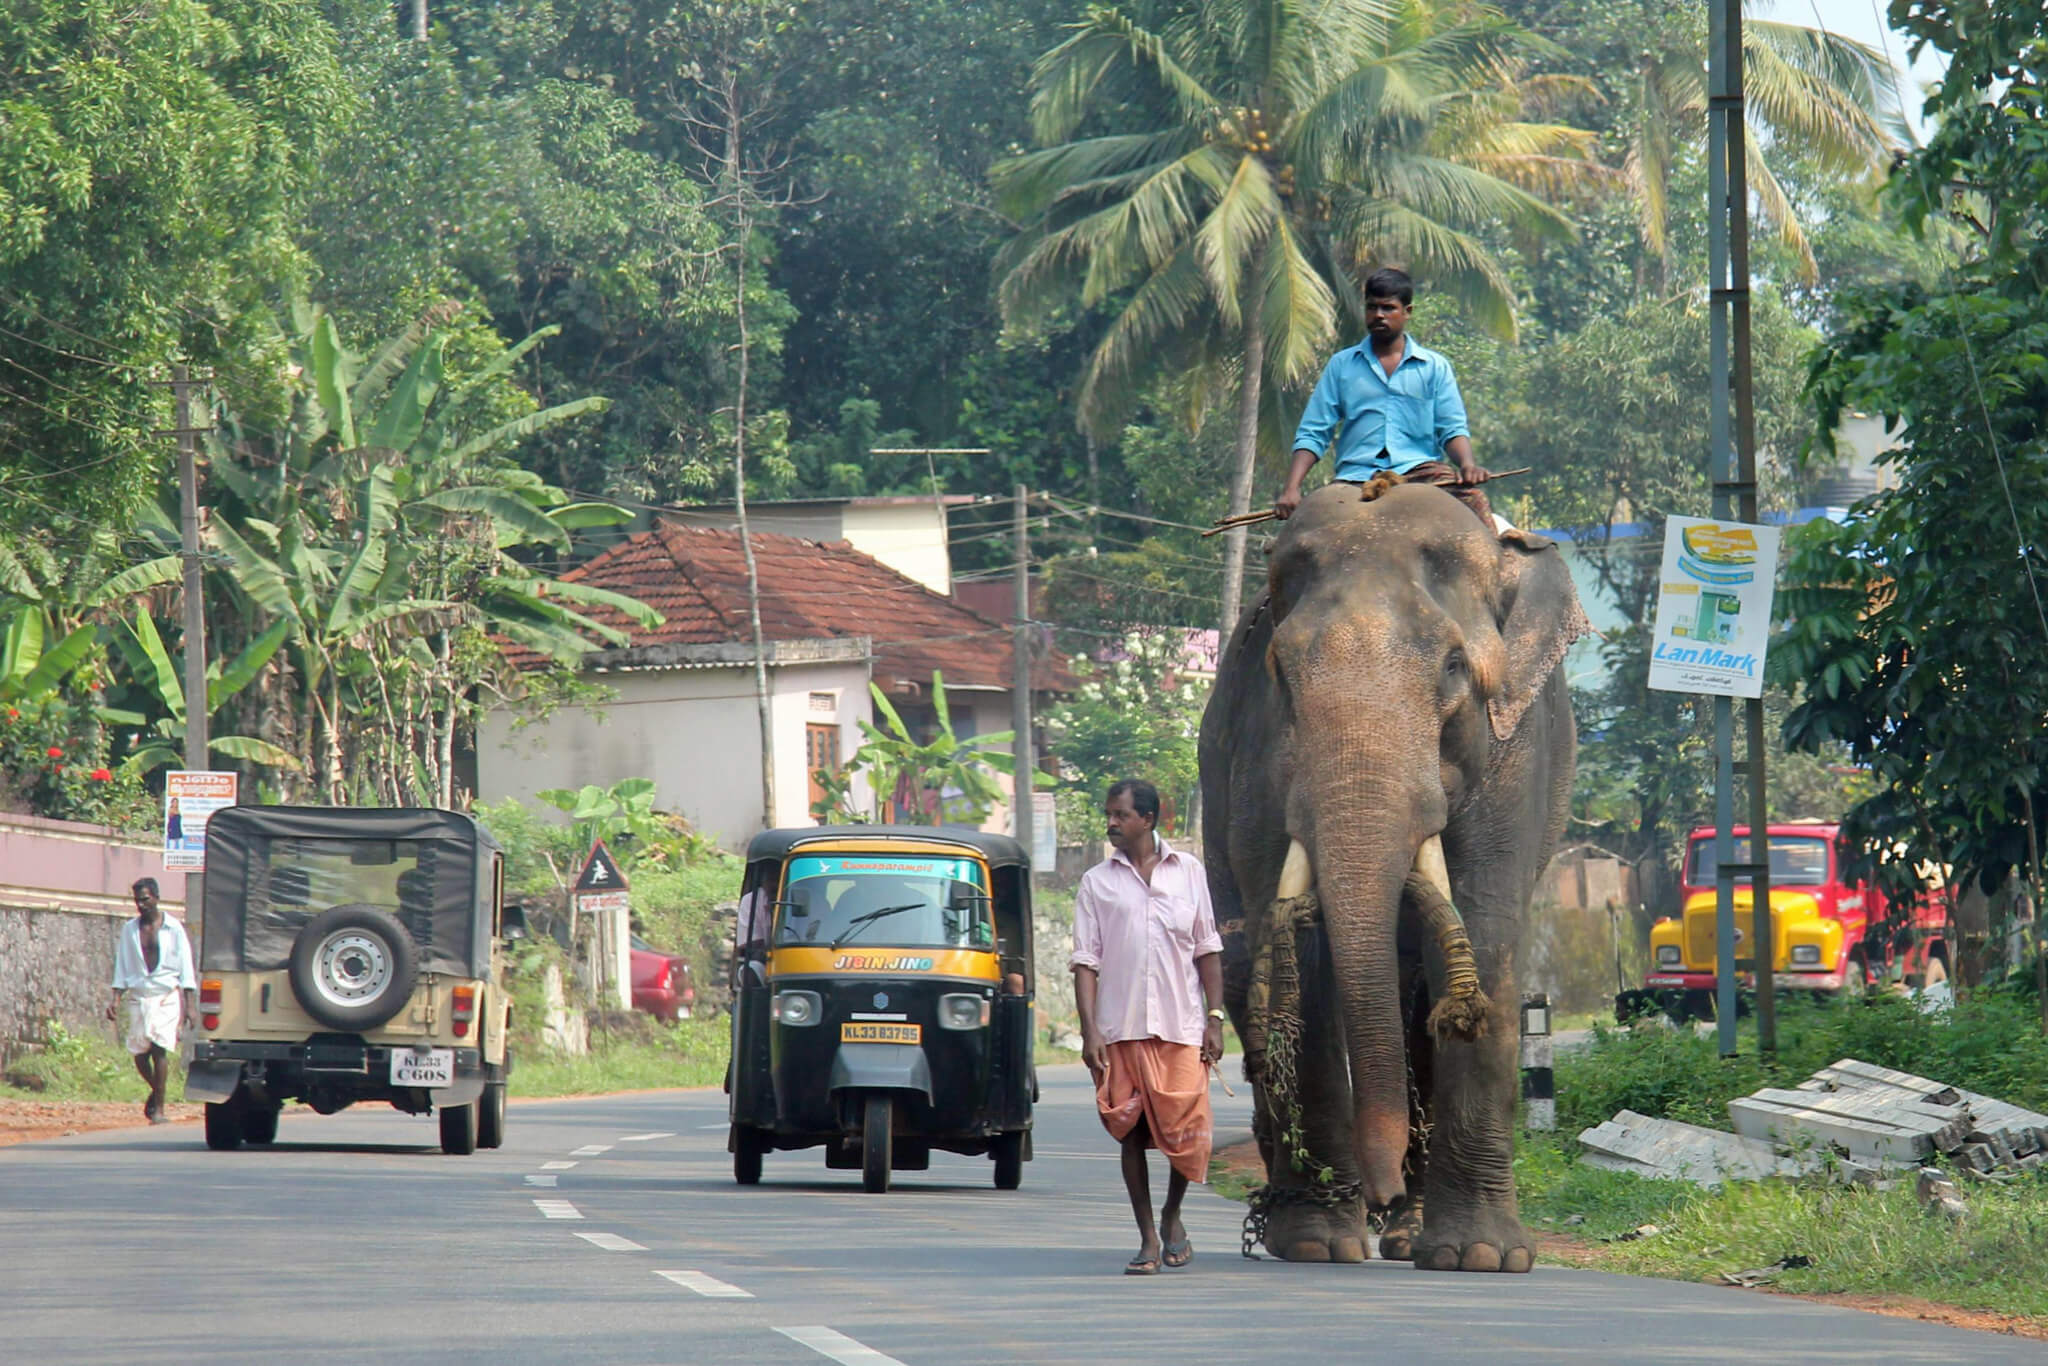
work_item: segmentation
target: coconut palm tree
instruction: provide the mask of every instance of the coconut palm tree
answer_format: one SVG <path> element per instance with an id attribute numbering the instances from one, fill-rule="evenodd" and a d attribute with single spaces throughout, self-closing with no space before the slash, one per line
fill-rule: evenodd
<path id="1" fill-rule="evenodd" d="M 1749 124 L 1747 178 L 1762 218 L 1794 255 L 1808 284 L 1817 277 L 1816 263 L 1799 218 L 1772 166 L 1785 152 L 1796 151 L 1814 159 L 1823 172 L 1844 177 L 1866 176 L 1886 166 L 1905 138 L 1896 72 L 1884 56 L 1866 45 L 1822 29 L 1745 17 L 1743 28 L 1745 106 Z M 1662 0 L 1654 0 L 1655 13 L 1629 23 L 1626 10 L 1601 16 L 1613 49 L 1623 52 L 1629 75 L 1608 84 L 1624 86 L 1634 107 L 1628 126 L 1624 176 L 1638 206 L 1644 243 L 1660 262 L 1668 256 L 1668 190 L 1674 163 L 1683 148 L 1704 145 L 1707 134 L 1707 18 L 1704 5 L 1674 13 Z"/>
<path id="2" fill-rule="evenodd" d="M 1596 175 L 1589 133 L 1519 118 L 1513 29 L 1494 14 L 1432 0 L 1212 0 L 1156 5 L 1134 0 L 1129 8 L 1096 6 L 1035 66 L 1030 113 L 1040 149 L 999 163 L 991 172 L 1005 210 L 1025 227 L 997 262 L 1005 321 L 1035 326 L 1071 302 L 1114 314 L 1082 377 L 1079 421 L 1097 440 L 1111 437 L 1134 405 L 1168 381 L 1196 419 L 1214 394 L 1236 385 L 1236 432 L 1228 511 L 1246 511 L 1259 450 L 1277 451 L 1289 434 L 1283 399 L 1312 378 L 1336 337 L 1362 335 L 1362 279 L 1381 264 L 1402 264 L 1458 298 L 1498 334 L 1513 334 L 1513 291 L 1482 233 L 1565 236 L 1571 228 L 1544 191 Z M 1226 539 L 1222 628 L 1234 627 L 1246 545 L 1242 530 Z"/>

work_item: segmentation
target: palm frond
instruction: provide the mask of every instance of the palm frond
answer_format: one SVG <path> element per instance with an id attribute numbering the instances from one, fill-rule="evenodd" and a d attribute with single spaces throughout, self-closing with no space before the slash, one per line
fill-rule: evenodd
<path id="1" fill-rule="evenodd" d="M 1476 238 L 1421 213 L 1397 200 L 1378 198 L 1347 206 L 1346 218 L 1360 265 L 1403 262 L 1411 273 L 1428 278 L 1455 295 L 1489 333 L 1508 341 L 1516 334 L 1512 287 L 1496 257 Z"/>
<path id="2" fill-rule="evenodd" d="M 1204 140 L 1200 128 L 1177 126 L 1159 132 L 1112 135 L 1066 142 L 997 162 L 988 172 L 1000 213 L 1021 222 L 1045 210 L 1056 197 L 1088 184 L 1177 159 Z"/>
<path id="3" fill-rule="evenodd" d="M 1745 85 L 1751 114 L 1774 138 L 1794 142 L 1832 171 L 1850 174 L 1883 163 L 1892 148 L 1883 123 L 1888 114 L 1896 121 L 1899 101 L 1895 82 L 1882 58 L 1861 43 L 1797 25 L 1758 21 L 1744 24 Z"/>
<path id="4" fill-rule="evenodd" d="M 1265 271 L 1260 287 L 1261 315 L 1266 341 L 1266 372 L 1278 386 L 1299 385 L 1319 367 L 1335 334 L 1336 300 L 1284 217 L 1277 221 L 1264 257 Z"/>
<path id="5" fill-rule="evenodd" d="M 1209 284 L 1215 304 L 1227 327 L 1239 325 L 1244 266 L 1285 215 L 1269 171 L 1258 157 L 1240 155 L 1235 172 L 1220 188 L 1217 200 L 1195 234 L 1195 254 Z"/>
<path id="6" fill-rule="evenodd" d="M 1191 241 L 1153 272 L 1118 315 L 1091 355 L 1078 399 L 1082 425 L 1101 439 L 1112 437 L 1145 388 L 1145 382 L 1162 368 L 1163 352 L 1173 339 L 1185 333 L 1212 302 L 1207 282 Z"/>
<path id="7" fill-rule="evenodd" d="M 1818 278 L 1817 262 L 1796 211 L 1753 136 L 1746 140 L 1746 175 L 1750 191 L 1756 196 L 1761 218 L 1775 228 L 1779 241 L 1796 255 L 1802 284 L 1812 285 Z"/>

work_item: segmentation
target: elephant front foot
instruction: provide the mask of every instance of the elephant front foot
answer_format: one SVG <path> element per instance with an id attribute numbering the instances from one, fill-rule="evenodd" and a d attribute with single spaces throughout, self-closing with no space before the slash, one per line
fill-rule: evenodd
<path id="1" fill-rule="evenodd" d="M 1532 1269 L 1535 1258 L 1534 1240 L 1516 1218 L 1505 1211 L 1481 1209 L 1462 1214 L 1432 1210 L 1427 1225 L 1412 1239 L 1412 1258 L 1418 1270 L 1525 1273 Z"/>
<path id="2" fill-rule="evenodd" d="M 1366 1232 L 1361 1205 L 1354 1201 L 1336 1205 L 1290 1202 L 1276 1205 L 1267 1213 L 1263 1242 L 1269 1253 L 1285 1261 L 1358 1263 L 1367 1260 Z"/>
<path id="3" fill-rule="evenodd" d="M 1386 1223 L 1379 1240 L 1379 1252 L 1382 1259 L 1393 1261 L 1413 1260 L 1414 1249 L 1423 1232 L 1423 1198 L 1418 1194 L 1402 1197 L 1389 1208 Z"/>

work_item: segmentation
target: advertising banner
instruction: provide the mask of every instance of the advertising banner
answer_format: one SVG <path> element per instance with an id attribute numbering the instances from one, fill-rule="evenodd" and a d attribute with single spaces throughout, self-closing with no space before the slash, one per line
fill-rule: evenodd
<path id="1" fill-rule="evenodd" d="M 1652 690 L 1749 698 L 1761 697 L 1780 536 L 1779 527 L 1706 519 L 1671 517 L 1667 526 L 1648 685 Z"/>
<path id="2" fill-rule="evenodd" d="M 202 870 L 205 866 L 205 827 L 212 812 L 237 804 L 238 775 L 232 772 L 179 770 L 166 775 L 163 859 L 165 870 Z"/>

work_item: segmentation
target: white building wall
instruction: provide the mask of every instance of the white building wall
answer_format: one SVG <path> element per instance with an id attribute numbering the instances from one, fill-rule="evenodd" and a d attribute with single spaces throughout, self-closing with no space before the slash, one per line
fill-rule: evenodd
<path id="1" fill-rule="evenodd" d="M 938 506 L 927 500 L 881 503 L 853 502 L 843 511 L 843 536 L 855 549 L 942 595 L 950 595 L 952 588 L 946 519 Z"/>
<path id="2" fill-rule="evenodd" d="M 610 785 L 629 777 L 648 777 L 656 783 L 656 807 L 681 815 L 727 848 L 740 849 L 760 825 L 759 732 L 752 671 L 744 667 L 615 673 L 600 677 L 618 695 L 597 707 L 562 707 L 547 719 L 517 730 L 508 712 L 487 712 L 478 730 L 479 799 L 489 802 L 513 796 L 531 804 L 541 789 Z M 829 720 L 839 728 L 842 759 L 859 746 L 858 720 L 870 718 L 866 663 L 777 666 L 769 671 L 776 754 L 776 820 L 781 826 L 810 824 L 804 726 L 811 720 Z M 836 696 L 831 717 L 809 711 L 813 691 Z"/>

